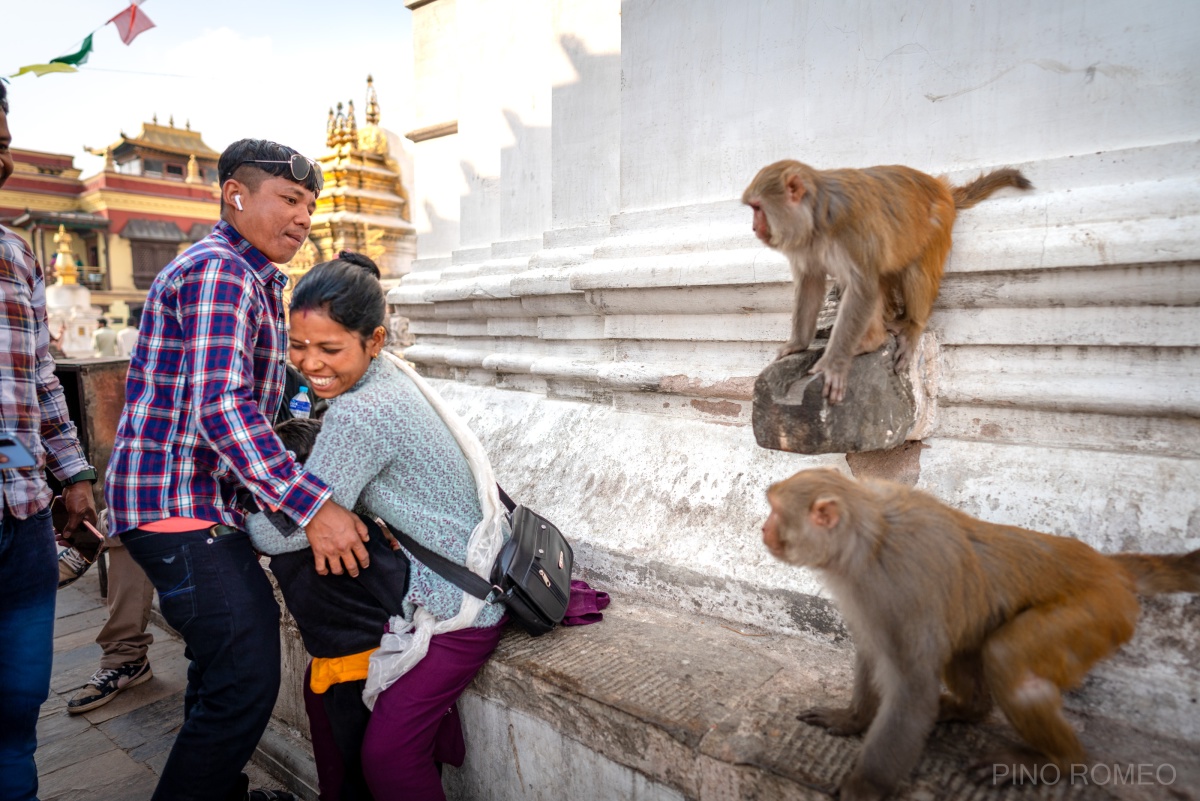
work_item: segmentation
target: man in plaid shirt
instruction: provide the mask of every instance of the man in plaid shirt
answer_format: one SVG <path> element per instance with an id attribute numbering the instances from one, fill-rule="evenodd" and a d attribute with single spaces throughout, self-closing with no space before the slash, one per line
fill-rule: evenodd
<path id="1" fill-rule="evenodd" d="M 239 485 L 247 488 L 262 507 L 281 510 L 304 528 L 313 548 L 316 572 L 355 575 L 367 562 L 365 525 L 330 499 L 330 488 L 297 465 L 272 431 L 271 420 L 282 399 L 287 336 L 281 295 L 288 278 L 275 264 L 288 262 L 305 241 L 322 180 L 321 168 L 292 149 L 267 141 L 243 139 L 229 146 L 220 157 L 221 218 L 210 235 L 185 251 L 159 273 L 147 295 L 127 378 L 126 399 L 105 481 L 111 533 L 118 536 L 158 590 L 163 617 L 184 637 L 190 658 L 184 720 L 153 797 L 156 801 L 290 799 L 291 794 L 249 791 L 243 769 L 270 719 L 280 682 L 279 607 L 244 530 L 245 511 L 234 499 Z"/>
<path id="2" fill-rule="evenodd" d="M 33 454 L 36 463 L 30 467 L 5 467 L 6 457 L 0 454 L 0 727 L 0 798 L 15 801 L 35 800 L 38 783 L 34 756 L 39 709 L 49 694 L 58 571 L 54 533 L 50 513 L 51 492 L 45 480 L 46 468 L 63 484 L 62 498 L 69 515 L 63 534 L 66 539 L 93 537 L 82 527 L 85 521 L 94 525 L 97 518 L 91 489 L 97 473 L 88 463 L 78 441 L 49 352 L 44 273 L 27 244 L 13 232 L 0 225 L 0 431 Z M 0 187 L 14 171 L 7 117 L 8 107 L 6 87 L 0 81 Z"/>

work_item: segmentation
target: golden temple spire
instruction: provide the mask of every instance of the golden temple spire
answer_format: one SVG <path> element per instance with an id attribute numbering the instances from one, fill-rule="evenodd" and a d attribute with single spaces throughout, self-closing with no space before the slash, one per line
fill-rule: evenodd
<path id="1" fill-rule="evenodd" d="M 65 285 L 73 285 L 77 283 L 77 271 L 74 258 L 70 246 L 72 235 L 65 230 L 65 225 L 60 224 L 59 228 L 53 239 L 58 246 L 54 264 L 61 283 Z"/>
<path id="2" fill-rule="evenodd" d="M 344 142 L 352 148 L 358 147 L 358 133 L 356 120 L 353 99 L 348 102 L 348 109 L 346 117 L 346 126 Z"/>
<path id="3" fill-rule="evenodd" d="M 378 125 L 380 120 L 380 110 L 376 91 L 373 85 L 373 76 L 368 75 L 367 80 L 366 107 L 365 120 L 368 125 Z"/>
<path id="4" fill-rule="evenodd" d="M 327 124 L 326 146 L 332 148 L 336 146 L 336 121 L 334 111 L 330 106 Z"/>
<path id="5" fill-rule="evenodd" d="M 331 147 L 336 149 L 343 143 L 344 137 L 346 120 L 343 108 L 343 103 L 337 102 L 337 112 L 333 122 L 333 141 Z"/>

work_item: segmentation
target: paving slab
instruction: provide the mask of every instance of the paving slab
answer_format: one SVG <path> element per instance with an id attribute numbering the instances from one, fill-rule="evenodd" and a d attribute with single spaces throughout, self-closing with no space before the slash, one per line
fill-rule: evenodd
<path id="1" fill-rule="evenodd" d="M 54 636 L 57 638 L 64 635 L 81 631 L 88 632 L 94 638 L 107 619 L 108 614 L 106 606 L 97 606 L 90 609 L 65 616 L 58 616 L 55 621 Z"/>
<path id="2" fill-rule="evenodd" d="M 84 728 L 68 736 L 47 740 L 42 738 L 39 731 L 39 738 L 36 756 L 39 772 L 52 773 L 118 749 L 116 745 L 100 731 L 90 726 Z"/>
<path id="3" fill-rule="evenodd" d="M 39 798 L 43 801 L 131 801 L 150 798 L 157 781 L 156 775 L 144 765 L 136 761 L 122 751 L 115 748 L 103 754 L 39 776 Z"/>
<path id="4" fill-rule="evenodd" d="M 99 607 L 103 607 L 104 603 L 98 592 L 98 584 L 95 584 L 95 592 L 91 591 L 94 581 L 83 582 L 92 574 L 88 573 L 83 578 L 71 585 L 58 591 L 56 599 L 56 617 L 68 617 L 78 613 L 87 612 Z"/>

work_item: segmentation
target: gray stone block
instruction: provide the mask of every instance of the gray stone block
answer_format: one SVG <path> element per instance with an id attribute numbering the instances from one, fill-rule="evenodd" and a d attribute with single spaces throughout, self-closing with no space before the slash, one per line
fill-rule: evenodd
<path id="1" fill-rule="evenodd" d="M 760 373 L 755 385 L 752 423 L 757 442 L 761 447 L 804 454 L 845 453 L 891 449 L 903 443 L 915 420 L 914 395 L 908 376 L 894 371 L 895 338 L 891 337 L 879 350 L 853 358 L 845 400 L 841 404 L 831 405 L 823 398 L 824 378 L 807 373 L 824 352 L 823 348 L 787 356 L 772 363 Z"/>

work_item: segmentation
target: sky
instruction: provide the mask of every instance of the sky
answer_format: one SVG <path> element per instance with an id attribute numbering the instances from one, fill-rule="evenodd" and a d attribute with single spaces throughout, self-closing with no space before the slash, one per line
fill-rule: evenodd
<path id="1" fill-rule="evenodd" d="M 371 73 L 381 106 L 381 126 L 400 134 L 411 129 L 412 70 L 411 17 L 402 0 L 294 0 L 287 2 L 256 0 L 146 0 L 140 7 L 156 25 L 126 46 L 108 20 L 128 6 L 129 0 L 38 0 L 7 3 L 0 19 L 4 42 L 0 50 L 0 75 L 10 76 L 23 66 L 75 52 L 89 32 L 96 30 L 92 55 L 78 73 L 9 78 L 10 124 L 14 147 L 72 155 L 86 177 L 100 170 L 102 159 L 83 152 L 83 146 L 102 147 L 117 141 L 121 131 L 132 137 L 155 113 L 164 126 L 172 114 L 177 128 L 188 122 L 216 152 L 242 137 L 271 138 L 315 158 L 325 151 L 325 127 L 330 106 L 354 100 L 358 125 L 364 125 L 366 78 Z"/>

